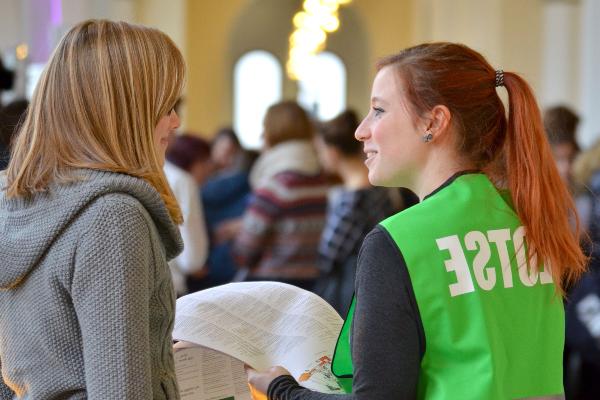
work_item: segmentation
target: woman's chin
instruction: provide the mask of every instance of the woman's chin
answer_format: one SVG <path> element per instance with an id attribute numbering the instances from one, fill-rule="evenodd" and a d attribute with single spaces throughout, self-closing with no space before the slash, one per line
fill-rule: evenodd
<path id="1" fill-rule="evenodd" d="M 368 178 L 371 185 L 376 186 L 388 186 L 385 184 L 385 180 L 372 171 L 369 171 Z"/>
<path id="2" fill-rule="evenodd" d="M 388 187 L 404 187 L 412 189 L 413 185 L 413 175 L 409 173 L 403 174 L 398 174 L 394 176 L 382 176 L 374 171 L 369 171 L 369 176 L 368 174 L 369 181 L 373 186 Z"/>

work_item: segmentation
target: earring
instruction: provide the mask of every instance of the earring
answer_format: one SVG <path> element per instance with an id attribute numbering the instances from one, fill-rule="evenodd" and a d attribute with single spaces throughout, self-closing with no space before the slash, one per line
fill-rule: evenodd
<path id="1" fill-rule="evenodd" d="M 433 139 L 433 135 L 430 130 L 427 130 L 422 138 L 423 142 L 426 143 L 430 142 Z"/>

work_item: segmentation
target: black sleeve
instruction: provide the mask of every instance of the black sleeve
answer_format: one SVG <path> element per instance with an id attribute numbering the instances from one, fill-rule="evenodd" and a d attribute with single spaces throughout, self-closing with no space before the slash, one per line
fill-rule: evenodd
<path id="1" fill-rule="evenodd" d="M 416 398 L 420 363 L 425 351 L 425 341 L 423 329 L 406 265 L 400 252 L 388 233 L 381 228 L 377 227 L 366 236 L 359 256 L 356 280 L 356 306 L 352 329 L 352 353 L 354 368 L 353 394 L 343 395 L 322 394 L 301 387 L 289 376 L 276 379 L 270 384 L 268 392 L 270 400 L 372 400 L 411 399 Z"/>

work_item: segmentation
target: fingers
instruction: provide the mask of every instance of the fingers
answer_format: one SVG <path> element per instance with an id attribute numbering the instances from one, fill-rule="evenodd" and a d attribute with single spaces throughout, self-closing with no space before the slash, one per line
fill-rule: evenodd
<path id="1" fill-rule="evenodd" d="M 250 389 L 250 392 L 252 400 L 268 400 L 267 395 L 264 393 L 257 390 L 253 385 L 249 384 L 248 385 Z"/>
<path id="2" fill-rule="evenodd" d="M 244 368 L 246 372 L 248 379 L 248 384 L 250 391 L 252 400 L 268 400 L 264 390 L 256 387 L 261 385 L 261 376 L 265 374 L 259 372 L 247 364 L 244 364 Z"/>
<path id="3" fill-rule="evenodd" d="M 254 384 L 260 374 L 259 372 L 247 364 L 244 364 L 244 368 L 247 375 L 248 382 L 252 385 L 253 384 Z"/>

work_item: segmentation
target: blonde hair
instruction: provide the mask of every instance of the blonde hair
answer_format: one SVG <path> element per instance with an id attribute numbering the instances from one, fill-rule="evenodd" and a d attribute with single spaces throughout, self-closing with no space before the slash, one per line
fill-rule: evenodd
<path id="1" fill-rule="evenodd" d="M 73 169 L 84 168 L 125 173 L 145 180 L 159 192 L 174 222 L 182 223 L 181 212 L 166 180 L 154 143 L 154 130 L 160 119 L 172 110 L 183 89 L 185 72 L 184 58 L 171 39 L 165 34 L 152 28 L 120 22 L 101 20 L 88 20 L 75 26 L 64 36 L 52 55 L 34 92 L 30 108 L 18 135 L 7 171 L 7 197 L 29 196 L 46 189 L 50 183 L 66 183 L 74 180 Z"/>

